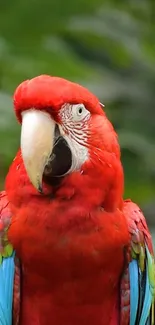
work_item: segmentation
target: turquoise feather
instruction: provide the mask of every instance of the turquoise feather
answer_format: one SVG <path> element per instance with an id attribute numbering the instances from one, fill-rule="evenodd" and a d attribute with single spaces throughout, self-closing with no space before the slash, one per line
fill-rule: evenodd
<path id="1" fill-rule="evenodd" d="M 129 266 L 130 288 L 130 325 L 152 325 L 153 323 L 152 319 L 151 318 L 151 308 L 152 304 L 154 301 L 155 290 L 154 271 L 154 261 L 151 255 L 147 246 L 146 244 L 145 247 L 145 270 L 142 272 L 139 266 L 138 259 L 134 259 L 130 262 Z"/>
<path id="2" fill-rule="evenodd" d="M 12 325 L 12 315 L 13 295 L 14 275 L 15 271 L 14 256 L 14 252 L 11 257 L 9 257 L 3 258 L 2 264 L 0 266 L 0 325 Z"/>
<path id="3" fill-rule="evenodd" d="M 138 306 L 139 296 L 138 279 L 138 265 L 137 260 L 132 260 L 132 262 L 130 262 L 129 267 L 130 285 L 130 325 L 135 325 L 137 314 Z"/>

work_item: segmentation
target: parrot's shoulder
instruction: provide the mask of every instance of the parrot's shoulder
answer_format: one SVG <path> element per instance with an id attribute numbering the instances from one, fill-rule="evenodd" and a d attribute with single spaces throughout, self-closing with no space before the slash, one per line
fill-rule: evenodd
<path id="1" fill-rule="evenodd" d="M 0 192 L 0 325 L 12 325 L 12 323 L 16 325 L 18 324 L 19 308 L 19 300 L 20 296 L 19 292 L 20 284 L 19 263 L 14 253 L 12 245 L 8 241 L 7 232 L 11 222 L 11 213 L 9 207 L 9 203 L 7 197 L 6 192 L 2 191 L 4 192 Z"/>
<path id="2" fill-rule="evenodd" d="M 152 239 L 144 216 L 141 210 L 135 203 L 130 200 L 125 200 L 124 205 L 123 212 L 127 222 L 131 240 L 129 249 L 127 249 L 126 253 L 126 257 L 127 265 L 125 269 L 124 273 L 122 277 L 121 288 L 121 325 L 127 324 L 134 325 L 138 324 L 145 325 L 154 325 L 155 295 L 155 263 Z M 129 323 L 126 322 L 130 319 Z"/>

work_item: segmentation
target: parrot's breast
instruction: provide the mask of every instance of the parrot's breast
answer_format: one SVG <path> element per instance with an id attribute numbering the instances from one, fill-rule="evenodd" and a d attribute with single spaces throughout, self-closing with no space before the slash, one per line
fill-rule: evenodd
<path id="1" fill-rule="evenodd" d="M 69 205 L 64 202 L 52 201 L 46 203 L 46 209 L 44 202 L 40 201 L 38 210 L 33 201 L 23 209 L 16 210 L 12 222 L 9 232 L 9 239 L 12 243 L 21 262 L 23 267 L 22 288 L 21 319 L 21 325 L 47 325 L 51 324 L 56 325 L 83 325 L 87 324 L 92 325 L 99 325 L 118 324 L 119 283 L 124 264 L 124 253 L 129 241 L 129 236 L 125 219 L 122 213 L 118 210 L 113 213 L 109 213 L 100 208 L 87 212 L 87 210 L 77 204 Z"/>

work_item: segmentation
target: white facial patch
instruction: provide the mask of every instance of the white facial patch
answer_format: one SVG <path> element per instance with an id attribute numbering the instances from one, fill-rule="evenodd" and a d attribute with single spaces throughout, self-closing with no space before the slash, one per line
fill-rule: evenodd
<path id="1" fill-rule="evenodd" d="M 69 173 L 73 171 L 80 170 L 81 166 L 89 159 L 89 154 L 87 145 L 87 141 L 89 134 L 89 129 L 87 121 L 88 121 L 91 115 L 89 111 L 87 110 L 83 104 L 74 104 L 76 105 L 65 104 L 62 108 L 60 112 L 60 116 L 62 121 L 62 132 L 64 133 L 63 138 L 67 141 L 68 145 L 71 150 L 72 154 L 72 164 L 71 169 L 67 172 Z"/>

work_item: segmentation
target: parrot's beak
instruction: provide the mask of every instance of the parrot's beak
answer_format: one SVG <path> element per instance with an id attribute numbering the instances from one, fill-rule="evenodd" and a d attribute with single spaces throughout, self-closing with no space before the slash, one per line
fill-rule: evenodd
<path id="1" fill-rule="evenodd" d="M 21 143 L 21 150 L 22 156 L 26 171 L 28 175 L 30 180 L 35 188 L 42 193 L 42 181 L 43 173 L 53 149 L 54 143 L 55 122 L 48 113 L 37 110 L 31 109 L 23 112 L 22 117 Z"/>

